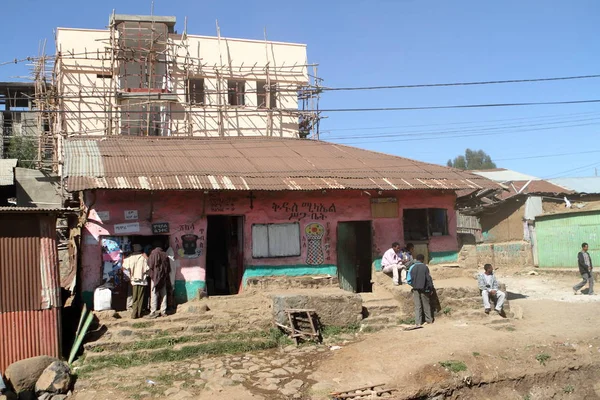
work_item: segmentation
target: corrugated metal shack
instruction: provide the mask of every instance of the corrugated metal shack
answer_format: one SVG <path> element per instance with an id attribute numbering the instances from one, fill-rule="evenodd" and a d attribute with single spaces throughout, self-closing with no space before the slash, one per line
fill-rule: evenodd
<path id="1" fill-rule="evenodd" d="M 540 267 L 568 267 L 577 268 L 577 254 L 581 248 L 581 244 L 585 242 L 589 244 L 589 252 L 593 260 L 599 260 L 600 254 L 600 208 L 579 210 L 573 209 L 558 213 L 543 215 L 536 217 L 537 248 Z"/>
<path id="2" fill-rule="evenodd" d="M 40 355 L 47 355 L 57 357 L 61 356 L 61 303 L 56 238 L 56 216 L 62 210 L 19 207 L 0 207 L 0 370 L 5 370 L 7 366 L 18 360 Z"/>

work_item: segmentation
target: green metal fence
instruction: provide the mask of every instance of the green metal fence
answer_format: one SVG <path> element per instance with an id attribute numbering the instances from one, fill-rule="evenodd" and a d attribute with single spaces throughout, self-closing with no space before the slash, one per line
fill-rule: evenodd
<path id="1" fill-rule="evenodd" d="M 589 252 L 594 262 L 600 266 L 600 210 L 595 211 L 578 212 L 540 216 L 536 218 L 535 226 L 537 239 L 537 248 L 540 267 L 577 267 L 577 254 L 581 248 L 583 242 L 589 243 Z"/>

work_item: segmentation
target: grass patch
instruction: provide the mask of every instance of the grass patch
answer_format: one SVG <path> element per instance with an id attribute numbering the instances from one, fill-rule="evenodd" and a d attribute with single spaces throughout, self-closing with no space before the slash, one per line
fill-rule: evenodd
<path id="1" fill-rule="evenodd" d="M 415 325 L 415 318 L 408 318 L 404 319 L 399 319 L 398 322 L 399 325 Z"/>
<path id="2" fill-rule="evenodd" d="M 289 336 L 280 329 L 278 328 L 272 327 L 268 332 L 268 336 L 270 341 L 272 341 L 276 343 L 275 347 L 280 346 L 287 346 L 295 343 Z"/>
<path id="3" fill-rule="evenodd" d="M 475 357 L 481 356 L 480 355 L 480 353 L 478 352 L 474 352 L 471 354 Z"/>
<path id="4" fill-rule="evenodd" d="M 537 355 L 536 354 L 536 359 L 541 365 L 545 366 L 547 361 L 552 357 L 549 354 L 545 353 L 541 353 Z"/>
<path id="5" fill-rule="evenodd" d="M 467 369 L 467 367 L 465 363 L 461 361 L 453 360 L 446 360 L 448 361 L 439 362 L 442 367 L 447 369 L 455 373 L 468 370 Z"/>
<path id="6" fill-rule="evenodd" d="M 107 356 L 100 356 L 89 360 L 79 371 L 80 375 L 82 373 L 86 374 L 95 370 L 112 367 L 123 368 L 128 368 L 152 363 L 180 361 L 204 355 L 208 355 L 212 356 L 226 354 L 234 354 L 267 349 L 274 348 L 279 345 L 278 341 L 271 339 L 260 341 L 227 341 L 206 343 L 181 347 L 180 351 L 168 348 L 149 353 L 140 353 L 118 354 Z"/>
<path id="7" fill-rule="evenodd" d="M 446 307 L 442 309 L 442 313 L 447 316 L 450 315 L 451 315 L 452 311 L 453 311 L 451 307 Z"/>
<path id="8" fill-rule="evenodd" d="M 135 329 L 142 329 L 150 327 L 153 324 L 150 322 L 136 322 L 131 324 L 131 327 Z"/>
<path id="9" fill-rule="evenodd" d="M 532 400 L 531 396 L 532 395 L 528 394 L 524 396 L 523 399 L 524 400 Z"/>
<path id="10" fill-rule="evenodd" d="M 328 337 L 337 336 L 343 334 L 354 334 L 360 331 L 360 324 L 356 324 L 351 324 L 347 326 L 339 327 L 341 326 L 324 326 L 321 331 L 322 337 Z"/>
<path id="11" fill-rule="evenodd" d="M 507 331 L 512 332 L 516 331 L 516 328 L 515 328 L 511 326 L 508 326 L 504 329 Z"/>
<path id="12" fill-rule="evenodd" d="M 568 385 L 563 389 L 564 393 L 569 394 L 574 392 L 575 390 L 574 386 L 570 385 Z"/>

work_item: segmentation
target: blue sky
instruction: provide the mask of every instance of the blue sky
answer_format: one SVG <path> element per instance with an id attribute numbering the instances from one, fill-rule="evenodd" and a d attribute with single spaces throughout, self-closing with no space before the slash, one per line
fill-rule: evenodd
<path id="1" fill-rule="evenodd" d="M 259 2 L 247 0 L 211 1 L 155 0 L 155 15 L 175 15 L 178 20 L 178 29 L 182 31 L 184 17 L 188 16 L 188 32 L 214 36 L 216 18 L 224 36 L 262 39 L 265 26 L 270 40 L 307 43 L 309 62 L 320 63 L 319 74 L 330 87 L 393 85 L 496 80 L 599 74 L 600 55 L 600 3 L 596 0 L 513 0 L 495 1 L 469 0 L 338 0 L 297 2 L 269 0 Z M 440 164 L 470 148 L 487 151 L 499 166 L 546 178 L 558 176 L 591 176 L 600 165 L 600 103 L 550 106 L 381 112 L 329 113 L 321 126 L 323 139 Z M 320 106 L 325 109 L 432 106 L 443 105 L 600 99 L 600 78 L 570 81 L 443 88 L 430 88 L 324 93 Z M 49 51 L 53 52 L 53 29 L 58 26 L 89 28 L 104 28 L 114 7 L 118 13 L 150 14 L 151 0 L 132 0 L 93 2 L 66 0 L 23 0 L 3 4 L 3 22 L 0 26 L 0 62 L 37 55 L 40 40 L 49 39 Z M 13 80 L 15 76 L 26 76 L 29 70 L 25 63 L 0 66 L 0 81 Z"/>

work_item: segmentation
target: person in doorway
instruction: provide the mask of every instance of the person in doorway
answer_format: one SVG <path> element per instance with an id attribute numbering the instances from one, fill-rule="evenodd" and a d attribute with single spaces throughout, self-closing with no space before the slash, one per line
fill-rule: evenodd
<path id="1" fill-rule="evenodd" d="M 142 251 L 142 246 L 138 244 L 133 244 L 133 253 L 124 260 L 123 268 L 129 275 L 132 288 L 131 318 L 136 319 L 142 316 L 144 300 L 144 291 L 147 284 L 147 274 L 148 268 L 147 257 Z"/>
<path id="2" fill-rule="evenodd" d="M 148 316 L 148 318 L 154 318 L 167 315 L 167 290 L 169 285 L 170 267 L 169 259 L 166 253 L 163 249 L 161 243 L 155 242 L 153 247 L 154 247 L 148 258 L 149 273 L 151 281 L 151 286 L 150 290 L 151 298 L 151 312 Z M 160 302 L 160 313 L 158 312 L 159 304 Z"/>
<path id="3" fill-rule="evenodd" d="M 591 257 L 588 252 L 588 243 L 583 243 L 581 247 L 582 249 L 578 254 L 578 263 L 579 271 L 581 275 L 583 280 L 578 284 L 573 287 L 574 293 L 576 296 L 579 292 L 586 284 L 589 284 L 588 295 L 594 295 L 594 288 L 593 267 Z"/>
<path id="4" fill-rule="evenodd" d="M 478 286 L 481 292 L 485 313 L 489 314 L 491 310 L 490 295 L 495 301 L 495 311 L 502 316 L 502 308 L 506 298 L 506 295 L 503 291 L 499 290 L 499 284 L 493 272 L 494 270 L 492 264 L 484 264 L 484 271 L 478 275 Z"/>
<path id="5" fill-rule="evenodd" d="M 416 261 L 412 266 L 410 270 L 410 275 L 409 279 L 412 286 L 412 291 L 415 310 L 415 325 L 420 326 L 433 323 L 433 319 L 430 302 L 430 296 L 434 289 L 432 278 L 428 267 L 425 263 L 425 258 L 423 254 L 418 254 L 416 257 Z"/>
<path id="6" fill-rule="evenodd" d="M 397 286 L 401 284 L 400 276 L 401 272 L 404 268 L 400 254 L 400 245 L 397 241 L 392 244 L 392 247 L 385 252 L 382 258 L 382 272 L 388 275 L 392 274 L 393 281 L 393 285 Z"/>

